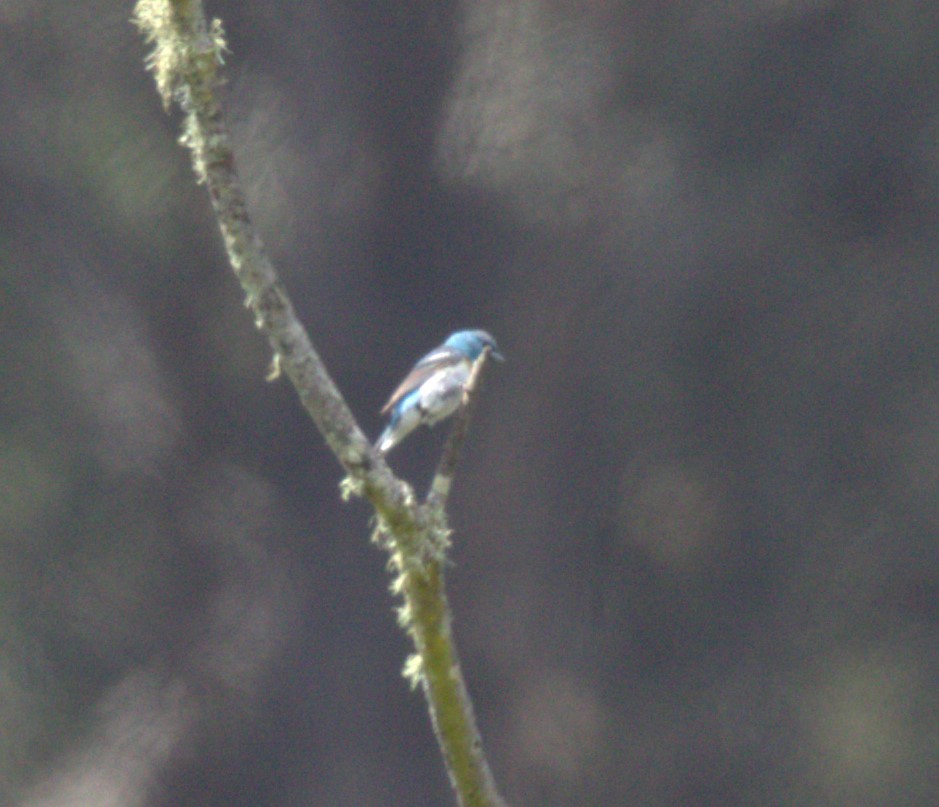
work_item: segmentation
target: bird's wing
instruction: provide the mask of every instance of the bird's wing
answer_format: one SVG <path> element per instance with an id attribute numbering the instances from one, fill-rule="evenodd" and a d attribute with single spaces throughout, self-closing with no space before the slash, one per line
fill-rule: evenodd
<path id="1" fill-rule="evenodd" d="M 421 359 L 413 368 L 392 394 L 380 412 L 383 415 L 387 414 L 401 399 L 424 384 L 435 372 L 453 362 L 454 358 L 458 358 L 460 354 L 456 351 L 448 347 L 441 347 L 432 351 Z"/>

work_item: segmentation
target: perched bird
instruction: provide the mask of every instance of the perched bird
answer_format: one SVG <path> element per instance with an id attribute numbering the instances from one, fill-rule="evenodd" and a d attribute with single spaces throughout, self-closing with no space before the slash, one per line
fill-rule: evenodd
<path id="1" fill-rule="evenodd" d="M 460 406 L 466 384 L 474 362 L 488 346 L 492 357 L 500 361 L 504 360 L 493 337 L 483 330 L 466 330 L 453 333 L 445 342 L 418 361 L 381 410 L 381 415 L 390 414 L 389 423 L 375 445 L 384 454 L 401 441 L 420 424 L 432 425 L 452 415 Z"/>

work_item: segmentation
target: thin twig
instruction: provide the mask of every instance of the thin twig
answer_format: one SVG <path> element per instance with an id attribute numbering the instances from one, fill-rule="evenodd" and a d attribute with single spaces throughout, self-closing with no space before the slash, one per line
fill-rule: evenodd
<path id="1" fill-rule="evenodd" d="M 425 500 L 427 507 L 435 511 L 441 511 L 445 509 L 462 449 L 467 437 L 471 420 L 474 413 L 483 371 L 492 349 L 487 346 L 475 361 L 464 389 L 464 400 L 448 436 L 434 477 Z"/>

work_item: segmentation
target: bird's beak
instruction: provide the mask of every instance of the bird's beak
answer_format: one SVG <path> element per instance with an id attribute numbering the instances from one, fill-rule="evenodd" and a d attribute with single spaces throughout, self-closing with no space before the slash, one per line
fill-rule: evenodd
<path id="1" fill-rule="evenodd" d="M 501 362 L 505 362 L 505 357 L 498 350 L 494 348 L 490 348 L 490 356 L 497 361 Z"/>

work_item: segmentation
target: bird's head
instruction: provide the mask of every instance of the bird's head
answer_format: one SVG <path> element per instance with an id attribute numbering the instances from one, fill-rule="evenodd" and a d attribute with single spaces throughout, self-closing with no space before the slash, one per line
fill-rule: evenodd
<path id="1" fill-rule="evenodd" d="M 465 355 L 472 361 L 476 360 L 486 347 L 490 348 L 490 356 L 499 361 L 504 361 L 504 357 L 500 352 L 494 338 L 484 330 L 465 330 L 456 332 L 446 339 L 445 345 L 459 351 Z"/>

